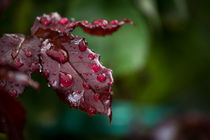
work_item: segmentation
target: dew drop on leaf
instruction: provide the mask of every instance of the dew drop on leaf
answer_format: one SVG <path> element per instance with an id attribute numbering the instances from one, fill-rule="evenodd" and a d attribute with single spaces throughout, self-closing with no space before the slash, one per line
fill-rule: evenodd
<path id="1" fill-rule="evenodd" d="M 92 54 L 89 54 L 88 58 L 91 60 L 92 60 L 96 57 Z"/>
<path id="2" fill-rule="evenodd" d="M 18 68 L 19 68 L 24 65 L 21 61 L 19 57 L 14 63 L 14 66 Z"/>
<path id="3" fill-rule="evenodd" d="M 95 72 L 98 72 L 101 68 L 99 65 L 95 64 L 90 68 Z"/>
<path id="4" fill-rule="evenodd" d="M 51 20 L 50 22 L 46 17 L 42 17 L 41 20 L 41 24 L 46 26 L 50 24 L 51 24 Z"/>
<path id="5" fill-rule="evenodd" d="M 42 72 L 44 77 L 47 78 L 49 77 L 49 71 L 46 69 L 45 68 Z"/>
<path id="6" fill-rule="evenodd" d="M 106 79 L 106 75 L 103 73 L 99 74 L 98 73 L 97 80 L 100 82 L 104 82 Z"/>
<path id="7" fill-rule="evenodd" d="M 68 87 L 72 85 L 73 81 L 73 77 L 69 74 L 67 74 L 60 72 L 59 76 L 60 84 L 61 87 Z"/>
<path id="8" fill-rule="evenodd" d="M 86 45 L 84 40 L 81 40 L 79 43 L 78 48 L 79 46 L 79 50 L 83 52 L 84 51 L 86 51 L 87 47 L 87 45 Z"/>
<path id="9" fill-rule="evenodd" d="M 79 56 L 79 59 L 83 59 L 83 56 Z"/>
<path id="10" fill-rule="evenodd" d="M 99 95 L 98 94 L 94 94 L 94 99 L 95 101 L 99 101 Z"/>
<path id="11" fill-rule="evenodd" d="M 87 109 L 87 113 L 88 115 L 92 115 L 95 114 L 95 109 L 94 109 L 91 107 Z"/>
<path id="12" fill-rule="evenodd" d="M 33 54 L 29 51 L 26 51 L 25 54 L 28 58 L 29 57 Z"/>
<path id="13" fill-rule="evenodd" d="M 62 63 L 64 63 L 68 61 L 68 56 L 66 52 L 67 51 L 65 51 L 61 49 L 57 50 L 51 49 L 47 51 L 47 55 L 59 62 Z"/>
<path id="14" fill-rule="evenodd" d="M 91 23 L 93 24 L 105 27 L 105 25 L 106 27 L 108 23 L 107 20 L 106 20 L 98 19 L 100 20 L 96 20 Z"/>
<path id="15" fill-rule="evenodd" d="M 107 85 L 111 86 L 113 83 L 114 82 L 108 82 Z"/>
<path id="16" fill-rule="evenodd" d="M 40 70 L 40 64 L 36 63 L 32 63 L 30 67 L 30 70 L 34 72 L 40 72 L 41 68 Z"/>
<path id="17" fill-rule="evenodd" d="M 118 22 L 118 20 L 112 20 L 112 22 L 111 20 L 109 24 L 117 24 Z"/>
<path id="18" fill-rule="evenodd" d="M 60 21 L 61 24 L 66 24 L 70 21 L 66 18 L 61 18 Z"/>

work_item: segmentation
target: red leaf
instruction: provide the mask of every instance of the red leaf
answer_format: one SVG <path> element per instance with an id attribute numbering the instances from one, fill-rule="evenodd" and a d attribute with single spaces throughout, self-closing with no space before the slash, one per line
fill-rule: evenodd
<path id="1" fill-rule="evenodd" d="M 41 57 L 42 69 L 43 75 L 49 80 L 49 85 L 56 89 L 59 96 L 62 99 L 72 107 L 80 109 L 86 111 L 90 115 L 98 113 L 105 114 L 109 116 L 111 121 L 111 97 L 113 93 L 111 87 L 113 81 L 112 74 L 111 70 L 106 68 L 100 64 L 99 60 L 99 56 L 91 51 L 88 47 L 87 43 L 84 38 L 77 37 L 70 34 L 70 32 L 77 26 L 81 27 L 85 29 L 90 27 L 92 29 L 90 33 L 99 35 L 96 30 L 99 28 L 101 32 L 100 35 L 111 34 L 111 32 L 116 31 L 120 26 L 126 22 L 130 22 L 129 20 L 117 21 L 109 23 L 108 27 L 104 28 L 102 24 L 98 21 L 94 21 L 90 26 L 84 26 L 82 22 L 71 22 L 65 18 L 61 18 L 57 13 L 52 13 L 48 15 L 44 14 L 43 16 L 37 18 L 31 30 L 32 34 L 38 37 L 43 39 L 41 50 Z"/>
<path id="2" fill-rule="evenodd" d="M 44 14 L 40 17 L 37 17 L 33 26 L 31 30 L 32 34 L 41 35 L 42 35 L 43 38 L 52 36 L 52 31 L 51 33 L 47 32 L 44 31 L 46 30 L 50 31 L 48 30 L 55 31 L 61 33 L 68 33 L 74 30 L 75 27 L 80 27 L 86 32 L 92 35 L 102 36 L 106 35 L 110 35 L 114 32 L 118 30 L 124 23 L 134 24 L 131 20 L 127 19 L 124 19 L 120 21 L 116 20 L 111 21 L 109 22 L 106 20 L 102 19 L 93 21 L 92 23 L 88 23 L 88 21 L 80 21 L 78 22 L 74 21 L 70 21 L 66 18 L 61 18 L 61 16 L 57 13 L 55 12 L 48 15 Z"/>
<path id="3" fill-rule="evenodd" d="M 52 39 L 50 38 L 45 40 L 42 45 L 41 52 L 41 57 L 42 63 L 43 73 L 48 80 L 49 81 L 49 85 L 56 89 L 59 96 L 67 103 L 72 107 L 80 109 L 86 111 L 90 115 L 94 114 L 99 113 L 105 114 L 111 117 L 111 98 L 112 92 L 111 85 L 108 83 L 113 83 L 112 72 L 111 70 L 106 68 L 100 64 L 99 59 L 99 55 L 96 54 L 89 49 L 87 43 L 84 38 L 77 37 L 73 36 L 60 35 Z M 61 61 L 58 57 L 65 58 L 65 62 Z M 94 56 L 94 59 L 90 58 L 90 54 Z M 102 79 L 101 75 L 105 76 Z M 54 53 L 48 53 L 52 51 Z M 95 69 L 96 65 L 98 67 Z M 66 52 L 62 53 L 59 52 Z"/>
<path id="4" fill-rule="evenodd" d="M 23 130 L 25 123 L 25 111 L 24 109 L 19 102 L 12 97 L 6 92 L 4 90 L 0 89 L 0 132 L 6 133 L 8 136 L 9 140 L 23 140 Z"/>
<path id="5" fill-rule="evenodd" d="M 2 38 L 0 38 L 0 62 L 3 63 L 13 64 L 16 67 L 21 71 L 28 73 L 35 72 L 39 72 L 40 67 L 39 66 L 39 59 L 40 47 L 41 43 L 39 39 L 36 37 L 28 37 L 21 34 L 4 34 Z"/>
<path id="6" fill-rule="evenodd" d="M 26 85 L 37 86 L 30 78 L 30 74 L 33 72 L 42 72 L 44 76 L 48 79 L 50 85 L 56 89 L 58 96 L 71 106 L 85 111 L 90 115 L 99 113 L 108 115 L 111 121 L 112 110 L 111 109 L 112 93 L 111 85 L 113 84 L 112 71 L 102 66 L 99 60 L 99 55 L 91 51 L 88 47 L 88 45 L 84 38 L 73 36 L 70 32 L 74 30 L 75 27 L 80 27 L 84 29 L 84 31 L 90 34 L 100 36 L 109 35 L 113 33 L 125 23 L 133 24 L 133 22 L 127 19 L 119 21 L 115 20 L 108 23 L 106 20 L 96 20 L 91 23 L 84 21 L 77 22 L 68 20 L 67 18 L 63 18 L 57 13 L 52 13 L 48 15 L 45 14 L 40 17 L 37 17 L 31 31 L 32 36 L 28 37 L 20 34 L 5 34 L 0 40 L 0 64 L 11 64 L 18 68 L 13 70 L 10 66 L 6 67 L 5 66 L 0 67 L 0 79 L 4 79 L 0 82 L 0 86 L 9 91 L 10 95 L 16 96 L 22 93 Z M 24 73 L 20 73 L 17 69 L 19 70 Z"/>
<path id="7" fill-rule="evenodd" d="M 0 39 L 0 63 L 3 64 L 8 64 L 12 65 L 18 69 L 18 70 L 23 72 L 28 75 L 27 77 L 29 78 L 31 73 L 34 72 L 38 71 L 39 73 L 40 66 L 39 62 L 40 44 L 40 40 L 36 37 L 27 37 L 21 34 L 6 34 L 1 38 Z M 13 81 L 13 79 L 3 79 L 8 81 L 1 81 L 0 79 L 0 85 L 6 85 L 6 89 L 11 95 L 16 96 L 23 93 L 25 85 L 17 82 L 18 81 Z M 14 73 L 14 76 L 17 76 L 16 73 Z M 11 69 L 12 68 L 8 69 L 11 70 Z"/>
<path id="8" fill-rule="evenodd" d="M 91 23 L 88 23 L 88 21 L 84 21 L 78 22 L 78 25 L 77 26 L 81 27 L 84 31 L 92 35 L 103 36 L 107 35 L 111 35 L 111 34 L 119 29 L 122 25 L 126 23 L 133 24 L 133 22 L 132 21 L 128 19 L 124 19 L 120 21 L 116 20 L 115 20 L 108 22 L 109 21 L 102 19 L 98 19 L 100 20 L 96 20 Z"/>
<path id="9" fill-rule="evenodd" d="M 8 92 L 11 96 L 16 97 L 18 96 L 18 93 L 22 93 L 25 87 L 29 85 L 37 89 L 39 88 L 39 84 L 35 82 L 26 74 L 22 72 L 21 72 L 16 68 L 7 64 L 0 64 L 0 89 L 4 89 L 4 90 L 8 91 Z"/>
<path id="10" fill-rule="evenodd" d="M 70 21 L 66 18 L 61 18 L 61 16 L 57 13 L 55 12 L 48 15 L 47 14 L 43 14 L 41 17 L 37 17 L 32 28 L 31 29 L 31 33 L 32 35 L 36 34 L 38 36 L 43 38 L 47 37 L 51 37 L 57 34 L 58 33 L 64 33 L 62 32 L 69 33 L 71 31 L 73 31 L 77 24 L 77 22 L 71 21 Z M 56 31 L 54 32 L 46 32 L 46 30 L 51 31 Z"/>

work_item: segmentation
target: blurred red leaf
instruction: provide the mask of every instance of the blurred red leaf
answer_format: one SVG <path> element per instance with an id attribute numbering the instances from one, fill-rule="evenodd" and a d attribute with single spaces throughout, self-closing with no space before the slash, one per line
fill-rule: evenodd
<path id="1" fill-rule="evenodd" d="M 15 72 L 14 73 L 15 69 L 8 66 L 2 65 L 0 66 L 1 71 L 6 70 L 12 71 L 12 72 L 5 74 L 12 74 L 13 71 L 13 77 L 10 76 L 10 78 L 3 81 L 0 78 L 0 82 L 1 86 L 5 86 L 5 89 L 15 96 L 19 96 L 18 95 L 23 93 L 25 85 L 23 83 L 19 83 L 16 78 L 14 82 L 14 80 L 15 76 L 19 78 L 20 80 L 20 77 L 27 79 L 27 78 L 30 79 L 30 74 L 33 72 L 39 72 L 40 68 L 39 60 L 40 46 L 41 42 L 40 41 L 37 37 L 28 37 L 21 34 L 4 34 L 2 38 L 0 38 L 0 63 L 3 64 L 8 64 L 12 65 L 18 69 L 19 70 Z M 24 73 L 21 77 L 19 72 L 20 71 Z M 25 84 L 28 84 L 26 80 Z"/>
<path id="2" fill-rule="evenodd" d="M 10 96 L 7 92 L 2 89 L 0 89 L 0 132 L 6 133 L 9 139 L 10 140 L 23 140 L 23 130 L 25 123 L 25 111 L 21 104 L 14 98 Z"/>

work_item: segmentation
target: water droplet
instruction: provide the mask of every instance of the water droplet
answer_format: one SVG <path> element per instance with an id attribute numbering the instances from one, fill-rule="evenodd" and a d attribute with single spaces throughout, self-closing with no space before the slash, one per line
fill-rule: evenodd
<path id="1" fill-rule="evenodd" d="M 42 17 L 41 20 L 41 24 L 42 24 L 46 26 L 50 24 L 51 24 L 51 20 L 50 22 L 46 17 Z"/>
<path id="2" fill-rule="evenodd" d="M 98 74 L 97 79 L 99 82 L 104 82 L 106 79 L 106 77 L 105 73 L 100 73 L 102 74 Z"/>
<path id="3" fill-rule="evenodd" d="M 66 52 L 67 51 L 65 51 L 61 49 L 57 50 L 51 49 L 47 51 L 47 55 L 61 63 L 64 63 L 68 61 L 68 56 Z"/>
<path id="4" fill-rule="evenodd" d="M 74 21 L 70 23 L 69 26 L 72 27 L 70 26 L 74 26 L 78 23 Z"/>
<path id="5" fill-rule="evenodd" d="M 84 92 L 84 90 L 82 91 L 78 91 L 71 93 L 68 92 L 68 90 L 66 94 L 68 95 L 68 98 L 67 98 L 70 104 L 71 104 L 75 107 L 80 105 L 80 100 L 82 100 Z"/>
<path id="6" fill-rule="evenodd" d="M 66 24 L 70 21 L 66 18 L 61 18 L 60 21 L 61 24 Z"/>
<path id="7" fill-rule="evenodd" d="M 73 81 L 73 77 L 69 74 L 65 74 L 61 72 L 60 73 L 59 75 L 60 79 L 60 83 L 61 87 L 68 87 L 72 85 Z"/>
<path id="8" fill-rule="evenodd" d="M 109 123 L 111 123 L 112 119 L 112 111 L 111 106 L 109 109 L 108 107 L 107 114 L 109 118 Z"/>
<path id="9" fill-rule="evenodd" d="M 87 109 L 87 111 L 88 115 L 92 115 L 95 114 L 95 109 L 91 107 Z"/>
<path id="10" fill-rule="evenodd" d="M 9 92 L 10 96 L 15 97 L 17 97 L 17 91 L 14 89 L 13 89 L 9 90 Z"/>
<path id="11" fill-rule="evenodd" d="M 44 69 L 43 72 L 43 76 L 46 78 L 50 77 L 49 76 L 49 71 L 46 69 Z"/>
<path id="12" fill-rule="evenodd" d="M 85 26 L 85 25 L 89 25 L 88 21 L 81 21 L 81 24 Z"/>
<path id="13" fill-rule="evenodd" d="M 99 65 L 95 64 L 94 65 L 93 64 L 91 68 L 94 72 L 98 72 L 101 68 Z"/>
<path id="14" fill-rule="evenodd" d="M 50 85 L 53 87 L 57 87 L 58 85 L 57 86 L 58 82 L 56 80 L 52 80 L 52 82 L 50 82 Z"/>
<path id="15" fill-rule="evenodd" d="M 110 104 L 110 100 L 106 100 L 104 103 L 105 105 L 109 105 Z"/>
<path id="16" fill-rule="evenodd" d="M 94 94 L 94 99 L 95 101 L 99 101 L 99 95 L 98 94 Z"/>
<path id="17" fill-rule="evenodd" d="M 106 26 L 108 24 L 107 20 L 98 19 L 100 20 L 96 20 L 92 22 L 93 24 L 101 26 Z"/>
<path id="18" fill-rule="evenodd" d="M 87 83 L 84 82 L 83 85 L 84 89 L 88 89 L 86 90 L 90 89 Z"/>
<path id="19" fill-rule="evenodd" d="M 86 51 L 87 47 L 87 46 L 84 40 L 80 41 L 78 46 L 80 51 Z"/>
<path id="20" fill-rule="evenodd" d="M 79 59 L 83 59 L 83 56 L 79 56 Z"/>
<path id="21" fill-rule="evenodd" d="M 112 82 L 108 82 L 107 85 L 110 86 L 114 83 Z"/>
<path id="22" fill-rule="evenodd" d="M 112 22 L 111 20 L 109 24 L 117 24 L 118 22 L 118 20 L 112 20 Z"/>
<path id="23" fill-rule="evenodd" d="M 89 54 L 88 58 L 92 60 L 96 57 L 92 54 Z"/>
<path id="24" fill-rule="evenodd" d="M 32 63 L 30 67 L 30 70 L 34 72 L 40 72 L 41 66 L 40 64 L 36 63 Z"/>
<path id="25" fill-rule="evenodd" d="M 29 57 L 33 55 L 32 54 L 30 51 L 26 51 L 25 54 L 28 58 Z"/>
<path id="26" fill-rule="evenodd" d="M 20 58 L 16 58 L 18 59 L 14 62 L 14 66 L 18 68 L 19 68 L 24 65 L 21 61 Z"/>

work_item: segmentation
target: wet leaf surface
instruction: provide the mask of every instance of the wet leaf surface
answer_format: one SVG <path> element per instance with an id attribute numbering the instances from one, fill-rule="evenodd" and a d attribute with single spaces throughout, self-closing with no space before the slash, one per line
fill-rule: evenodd
<path id="1" fill-rule="evenodd" d="M 48 85 L 54 88 L 60 98 L 72 108 L 79 109 L 86 112 L 90 115 L 98 114 L 104 114 L 108 115 L 111 122 L 112 114 L 111 104 L 113 92 L 111 87 L 113 83 L 112 70 L 105 67 L 100 63 L 99 58 L 100 56 L 89 49 L 87 41 L 84 38 L 72 35 L 71 32 L 77 27 L 81 27 L 86 32 L 92 35 L 96 35 L 100 36 L 109 35 L 116 31 L 124 24 L 127 23 L 133 24 L 133 22 L 127 19 L 119 21 L 115 20 L 109 22 L 105 20 L 96 20 L 90 23 L 86 21 L 71 21 L 66 18 L 61 17 L 58 13 L 52 13 L 48 15 L 44 14 L 41 17 L 37 17 L 31 30 L 31 36 L 27 36 L 20 34 L 5 34 L 0 39 L 0 91 L 1 89 L 0 98 L 0 131 L 8 134 L 10 140 L 17 140 L 22 139 L 22 132 L 24 123 L 24 110 L 14 98 L 23 93 L 25 86 L 29 85 L 35 88 L 38 88 L 38 84 L 30 79 L 31 73 L 37 72 L 41 72 L 48 81 Z"/>
<path id="2" fill-rule="evenodd" d="M 23 79 L 30 79 L 30 76 L 32 72 L 39 72 L 40 70 L 39 58 L 40 48 L 41 43 L 37 37 L 28 37 L 21 34 L 5 34 L 0 40 L 0 63 L 3 64 L 13 65 L 10 67 L 7 65 L 4 69 L 4 65 L 1 65 L 0 69 L 1 71 L 5 70 L 11 70 L 11 73 L 7 73 L 6 71 L 6 75 L 7 75 L 12 73 L 14 77 L 10 77 L 10 79 L 5 79 L 4 81 L 0 80 L 1 85 L 5 85 L 5 89 L 12 95 L 17 96 L 23 93 L 25 85 L 21 83 L 19 83 L 15 77 L 21 77 L 19 72 L 15 72 L 15 68 L 11 68 L 13 66 L 24 74 L 22 74 Z M 26 85 L 28 84 L 26 81 Z"/>

